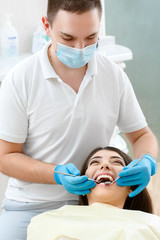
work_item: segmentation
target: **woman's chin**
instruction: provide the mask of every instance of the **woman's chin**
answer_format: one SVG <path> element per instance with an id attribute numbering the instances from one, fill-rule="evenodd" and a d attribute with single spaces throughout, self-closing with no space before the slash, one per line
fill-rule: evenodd
<path id="1" fill-rule="evenodd" d="M 113 198 L 114 194 L 114 193 L 110 188 L 110 191 L 105 191 L 107 190 L 102 187 L 97 187 L 96 189 L 96 186 L 93 190 L 92 188 L 91 191 L 87 196 L 89 201 L 91 200 L 91 202 L 93 198 L 95 203 L 96 202 L 107 203 L 108 201 L 106 200 L 109 200 Z"/>

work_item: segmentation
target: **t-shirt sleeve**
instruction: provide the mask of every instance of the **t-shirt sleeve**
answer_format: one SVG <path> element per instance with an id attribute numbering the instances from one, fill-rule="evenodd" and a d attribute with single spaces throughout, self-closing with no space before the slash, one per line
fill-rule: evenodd
<path id="1" fill-rule="evenodd" d="M 28 124 L 27 113 L 26 109 L 27 107 L 25 103 L 22 98 L 23 94 L 23 89 L 20 89 L 20 87 L 18 84 L 19 80 L 14 82 L 13 78 L 13 74 L 9 73 L 3 81 L 0 90 L 0 139 L 10 142 L 20 143 L 24 143 L 27 135 Z"/>
<path id="2" fill-rule="evenodd" d="M 119 108 L 119 113 L 117 125 L 118 126 L 120 131 L 128 133 L 131 132 L 137 131 L 147 126 L 147 123 L 144 115 L 138 102 L 132 86 L 127 76 L 124 71 L 120 70 L 119 71 L 119 78 L 118 76 L 119 82 L 119 99 L 120 103 Z"/>

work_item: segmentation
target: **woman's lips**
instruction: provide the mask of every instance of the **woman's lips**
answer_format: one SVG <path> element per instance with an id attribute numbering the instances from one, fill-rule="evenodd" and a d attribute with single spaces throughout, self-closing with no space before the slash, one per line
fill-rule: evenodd
<path id="1" fill-rule="evenodd" d="M 116 177 L 110 172 L 102 172 L 97 174 L 92 178 L 95 180 L 100 182 L 101 179 L 105 179 L 106 177 L 106 181 L 109 180 L 110 181 L 114 181 Z"/>

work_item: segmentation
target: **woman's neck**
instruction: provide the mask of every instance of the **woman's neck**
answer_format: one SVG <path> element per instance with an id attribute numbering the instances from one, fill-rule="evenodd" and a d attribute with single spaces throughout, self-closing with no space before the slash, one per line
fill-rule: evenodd
<path id="1" fill-rule="evenodd" d="M 124 203 L 125 202 L 121 203 L 123 202 L 116 202 L 102 201 L 99 200 L 95 201 L 97 200 L 91 201 L 92 200 L 88 201 L 88 205 L 90 205 L 96 203 L 100 203 L 110 205 L 114 207 L 116 207 L 122 209 L 123 209 Z"/>

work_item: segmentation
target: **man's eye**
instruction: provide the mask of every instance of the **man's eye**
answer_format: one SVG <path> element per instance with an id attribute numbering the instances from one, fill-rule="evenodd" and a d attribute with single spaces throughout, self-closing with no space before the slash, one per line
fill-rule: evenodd
<path id="1" fill-rule="evenodd" d="M 87 40 L 92 40 L 97 36 L 91 36 L 87 38 L 89 39 Z"/>
<path id="2" fill-rule="evenodd" d="M 92 37 L 88 37 L 88 39 L 92 39 L 96 36 L 90 36 Z"/>
<path id="3" fill-rule="evenodd" d="M 67 41 L 71 41 L 73 39 L 71 38 L 65 38 L 63 37 L 62 36 L 63 40 Z"/>

